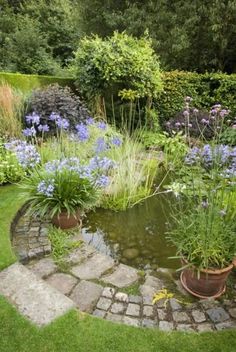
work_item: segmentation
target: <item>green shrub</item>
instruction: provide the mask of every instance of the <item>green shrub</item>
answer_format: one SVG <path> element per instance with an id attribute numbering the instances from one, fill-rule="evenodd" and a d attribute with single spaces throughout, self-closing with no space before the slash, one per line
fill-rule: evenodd
<path id="1" fill-rule="evenodd" d="M 97 36 L 89 38 L 83 38 L 75 55 L 74 68 L 76 83 L 80 90 L 89 98 L 93 98 L 93 103 L 97 101 L 97 112 L 101 112 L 103 108 L 101 98 L 104 98 L 105 91 L 110 90 L 115 90 L 116 99 L 133 101 L 138 98 L 150 98 L 157 95 L 162 87 L 161 82 L 158 57 L 155 54 L 151 46 L 151 41 L 146 37 L 138 39 L 123 33 L 114 32 L 113 36 L 103 39 Z"/>
<path id="2" fill-rule="evenodd" d="M 163 89 L 155 100 L 154 104 L 159 114 L 160 120 L 162 123 L 175 116 L 176 113 L 182 110 L 184 97 L 189 96 L 194 99 L 194 105 L 199 109 L 205 108 L 209 109 L 210 106 L 218 103 L 222 104 L 222 106 L 231 110 L 232 116 L 236 113 L 236 74 L 229 75 L 221 73 L 202 74 L 180 71 L 162 72 Z"/>

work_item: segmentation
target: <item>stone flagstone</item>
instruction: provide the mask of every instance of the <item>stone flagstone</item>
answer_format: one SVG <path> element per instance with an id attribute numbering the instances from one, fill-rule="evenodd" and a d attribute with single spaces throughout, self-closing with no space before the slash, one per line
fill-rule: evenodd
<path id="1" fill-rule="evenodd" d="M 41 278 L 45 278 L 50 275 L 56 272 L 57 271 L 57 267 L 55 263 L 52 258 L 48 257 L 50 258 L 45 258 L 41 259 L 35 263 L 30 263 L 28 266 L 28 268 L 34 272 L 37 276 Z"/>
<path id="2" fill-rule="evenodd" d="M 55 273 L 47 279 L 46 278 L 46 282 L 58 290 L 65 295 L 68 295 L 76 284 L 77 284 L 78 280 L 74 277 L 68 274 L 60 273 Z"/>
<path id="3" fill-rule="evenodd" d="M 115 271 L 111 274 L 101 279 L 105 282 L 114 286 L 121 288 L 130 286 L 138 280 L 138 277 L 137 270 L 133 268 L 123 264 L 120 264 Z"/>
<path id="4" fill-rule="evenodd" d="M 76 266 L 73 267 L 71 271 L 75 276 L 81 279 L 85 280 L 94 279 L 98 279 L 105 272 L 110 269 L 115 265 L 114 260 L 110 257 L 103 255 L 99 253 L 96 253 L 96 254 L 80 265 Z"/>
<path id="5" fill-rule="evenodd" d="M 64 314 L 75 306 L 73 302 L 68 298 L 49 285 L 44 281 L 36 276 L 35 274 L 20 263 L 15 263 L 0 273 L 0 293 L 8 299 L 11 303 L 15 305 L 20 312 L 23 315 L 39 326 L 45 325 L 51 323 L 56 318 Z"/>
<path id="6" fill-rule="evenodd" d="M 77 306 L 81 311 L 91 313 L 96 305 L 103 290 L 103 286 L 96 284 L 92 282 L 82 280 L 76 287 L 75 287 L 70 296 L 71 299 L 75 302 Z"/>

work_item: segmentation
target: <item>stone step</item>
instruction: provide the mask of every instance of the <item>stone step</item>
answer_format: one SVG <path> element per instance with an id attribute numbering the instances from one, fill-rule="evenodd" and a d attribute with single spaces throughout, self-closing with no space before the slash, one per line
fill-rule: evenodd
<path id="1" fill-rule="evenodd" d="M 50 323 L 55 319 L 64 314 L 75 306 L 74 302 L 38 277 L 35 274 L 20 263 L 15 263 L 0 273 L 0 294 L 6 297 L 8 301 L 14 305 L 19 311 L 23 315 L 37 325 L 42 326 Z"/>

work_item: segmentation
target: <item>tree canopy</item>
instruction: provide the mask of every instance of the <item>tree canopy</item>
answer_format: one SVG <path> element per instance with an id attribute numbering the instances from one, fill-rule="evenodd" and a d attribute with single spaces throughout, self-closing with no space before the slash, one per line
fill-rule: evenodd
<path id="1" fill-rule="evenodd" d="M 0 68 L 4 70 L 24 72 L 54 73 L 63 71 L 73 57 L 73 53 L 79 46 L 79 39 L 86 35 L 96 34 L 103 38 L 112 35 L 114 31 L 123 32 L 141 38 L 147 30 L 155 51 L 160 58 L 161 67 L 166 70 L 171 70 L 175 69 L 202 72 L 220 71 L 229 73 L 236 72 L 236 0 L 174 0 L 125 0 L 121 1 L 111 0 L 0 0 Z"/>

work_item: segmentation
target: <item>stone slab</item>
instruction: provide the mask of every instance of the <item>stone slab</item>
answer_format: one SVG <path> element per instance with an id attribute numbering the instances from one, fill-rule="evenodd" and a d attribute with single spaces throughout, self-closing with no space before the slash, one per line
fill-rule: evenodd
<path id="1" fill-rule="evenodd" d="M 115 300 L 127 303 L 129 299 L 128 300 L 128 295 L 125 293 L 121 292 L 117 292 L 115 296 Z"/>
<path id="2" fill-rule="evenodd" d="M 106 287 L 103 289 L 102 296 L 108 298 L 113 298 L 113 297 L 115 293 L 115 289 L 110 287 Z"/>
<path id="3" fill-rule="evenodd" d="M 173 317 L 174 321 L 179 322 L 190 322 L 190 319 L 186 312 L 174 311 L 173 313 Z"/>
<path id="4" fill-rule="evenodd" d="M 102 280 L 107 283 L 117 287 L 120 288 L 127 287 L 131 285 L 137 281 L 138 277 L 137 270 L 133 268 L 123 264 L 120 264 L 115 271 L 111 274 L 103 278 Z"/>
<path id="5" fill-rule="evenodd" d="M 190 313 L 192 313 L 193 318 L 196 323 L 201 323 L 205 321 L 206 321 L 206 319 L 205 315 L 202 311 L 198 310 L 194 310 Z"/>
<path id="6" fill-rule="evenodd" d="M 72 293 L 69 297 L 74 301 L 76 305 L 80 310 L 84 312 L 91 313 L 96 305 L 103 290 L 103 286 L 94 283 L 83 280 L 77 284 Z"/>
<path id="7" fill-rule="evenodd" d="M 160 321 L 159 324 L 159 329 L 163 331 L 172 331 L 174 329 L 173 322 L 166 321 L 164 320 L 165 321 Z"/>
<path id="8" fill-rule="evenodd" d="M 112 302 L 111 299 L 105 298 L 106 297 L 101 297 L 98 302 L 97 304 L 97 308 L 101 310 L 107 311 L 110 307 Z"/>
<path id="9" fill-rule="evenodd" d="M 45 258 L 41 259 L 35 263 L 31 264 L 31 262 L 28 266 L 28 268 L 35 273 L 38 277 L 43 278 L 45 278 L 54 273 L 57 271 L 57 266 L 53 260 L 52 258 Z"/>
<path id="10" fill-rule="evenodd" d="M 86 244 L 84 244 L 80 247 L 75 249 L 68 254 L 65 258 L 65 260 L 68 264 L 73 265 L 80 263 L 87 259 L 90 256 L 95 253 L 95 249 L 92 247 Z"/>
<path id="11" fill-rule="evenodd" d="M 123 303 L 119 302 L 119 303 L 116 302 L 112 304 L 111 308 L 111 312 L 115 314 L 123 314 L 125 310 L 125 305 Z"/>
<path id="12" fill-rule="evenodd" d="M 114 261 L 111 257 L 103 255 L 99 253 L 97 253 L 80 265 L 72 267 L 72 268 L 71 272 L 77 277 L 83 280 L 98 279 L 102 276 L 101 275 L 114 266 Z"/>
<path id="13" fill-rule="evenodd" d="M 141 325 L 141 324 L 140 320 L 135 318 L 124 316 L 123 320 L 124 324 L 132 326 L 136 326 L 137 327 Z"/>
<path id="14" fill-rule="evenodd" d="M 46 279 L 46 282 L 58 290 L 65 295 L 67 295 L 71 292 L 73 288 L 78 282 L 78 280 L 74 277 L 68 274 L 60 273 L 56 273 Z"/>
<path id="15" fill-rule="evenodd" d="M 202 324 L 198 324 L 197 327 L 197 331 L 201 333 L 202 332 L 212 331 L 213 329 L 212 325 L 208 323 L 204 323 Z"/>
<path id="16" fill-rule="evenodd" d="M 217 308 L 213 308 L 209 309 L 206 311 L 211 320 L 215 323 L 221 323 L 230 318 L 229 314 L 221 307 L 215 307 Z"/>
<path id="17" fill-rule="evenodd" d="M 19 311 L 22 314 L 38 326 L 42 326 L 50 323 L 55 319 L 64 314 L 75 306 L 72 300 L 65 296 L 49 285 L 20 263 L 15 263 L 0 273 L 0 293 L 8 299 Z"/>
<path id="18" fill-rule="evenodd" d="M 131 316 L 138 317 L 139 317 L 140 313 L 140 306 L 138 304 L 130 303 L 129 302 L 127 309 L 126 314 Z"/>

